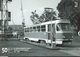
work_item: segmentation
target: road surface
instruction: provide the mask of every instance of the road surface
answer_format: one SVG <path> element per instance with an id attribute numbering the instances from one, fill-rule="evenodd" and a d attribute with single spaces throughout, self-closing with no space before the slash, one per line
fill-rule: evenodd
<path id="1" fill-rule="evenodd" d="M 68 46 L 62 46 L 64 47 L 58 50 L 52 50 L 41 47 L 36 46 L 29 44 L 25 43 L 27 42 L 23 42 L 16 40 L 14 41 L 0 41 L 0 56 L 80 56 L 80 46 L 79 42 L 80 44 L 79 40 L 77 41 L 78 40 L 73 40 L 73 41 L 72 45 Z M 6 48 L 9 50 L 12 49 L 10 52 L 3 52 L 5 53 L 1 52 L 4 51 L 1 49 Z M 24 51 L 20 52 L 13 52 L 13 50 L 19 50 L 17 51 L 22 50 L 22 47 Z M 79 39 L 78 37 L 77 39 Z"/>

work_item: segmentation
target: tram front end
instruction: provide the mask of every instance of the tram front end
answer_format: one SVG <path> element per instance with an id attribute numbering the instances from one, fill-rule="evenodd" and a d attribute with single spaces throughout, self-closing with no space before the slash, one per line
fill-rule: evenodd
<path id="1" fill-rule="evenodd" d="M 58 23 L 56 26 L 56 32 L 55 39 L 56 37 L 55 41 L 56 39 L 56 44 L 62 44 L 60 45 L 67 44 L 71 44 L 73 39 L 73 30 L 71 30 L 71 26 L 70 23 Z"/>

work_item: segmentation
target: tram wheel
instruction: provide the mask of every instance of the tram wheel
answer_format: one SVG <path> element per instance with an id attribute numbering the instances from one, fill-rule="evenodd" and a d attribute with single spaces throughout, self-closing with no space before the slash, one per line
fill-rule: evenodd
<path id="1" fill-rule="evenodd" d="M 56 47 L 56 44 L 47 43 L 46 46 L 51 48 Z"/>
<path id="2" fill-rule="evenodd" d="M 52 45 L 49 43 L 45 44 L 50 47 Z"/>
<path id="3" fill-rule="evenodd" d="M 30 40 L 27 38 L 25 38 L 25 41 L 29 42 Z"/>
<path id="4" fill-rule="evenodd" d="M 43 45 L 47 43 L 43 40 L 42 41 L 41 39 L 40 44 L 44 44 Z"/>

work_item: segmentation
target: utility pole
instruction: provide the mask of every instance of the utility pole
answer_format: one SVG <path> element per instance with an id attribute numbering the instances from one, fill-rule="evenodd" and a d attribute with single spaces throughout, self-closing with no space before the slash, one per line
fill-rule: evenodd
<path id="1" fill-rule="evenodd" d="M 1 12 L 1 16 L 3 28 L 2 32 L 3 34 L 3 38 L 5 35 L 5 27 L 9 26 L 8 25 L 9 18 L 8 14 L 9 16 L 8 7 L 8 1 L 13 1 L 11 0 L 1 0 L 2 4 L 1 2 L 1 8 L 2 8 Z M 7 24 L 7 25 L 6 26 L 6 24 Z"/>
<path id="2" fill-rule="evenodd" d="M 20 0 L 21 2 L 21 6 L 22 18 L 23 19 L 22 22 L 23 27 L 25 27 L 25 20 L 23 11 L 23 7 L 22 0 Z"/>
<path id="3" fill-rule="evenodd" d="M 8 10 L 7 5 L 7 0 L 3 0 L 2 3 L 2 17 L 1 15 L 3 22 L 2 21 L 3 25 L 3 35 L 6 36 L 4 35 L 5 31 L 4 33 L 5 25 L 5 21 L 7 18 L 7 8 Z"/>
<path id="4" fill-rule="evenodd" d="M 23 7 L 22 0 L 20 0 L 21 4 L 21 10 L 22 18 L 22 22 L 23 32 L 23 36 L 24 38 L 24 34 L 25 28 L 24 30 L 25 24 L 25 20 L 23 11 Z M 20 35 L 18 35 L 18 38 L 20 38 Z"/>
<path id="5" fill-rule="evenodd" d="M 53 16 L 51 16 L 50 15 L 51 19 L 51 27 L 50 25 L 51 31 L 50 30 L 51 34 L 50 32 L 51 36 L 50 34 L 51 38 L 50 36 L 51 42 L 51 48 L 52 48 L 56 47 L 55 42 L 56 41 L 53 41 L 54 36 L 53 38 L 54 34 L 53 36 L 53 23 L 52 25 Z M 54 8 L 45 8 L 45 11 L 52 13 L 50 14 L 52 15 L 53 9 Z M 47 16 L 49 17 L 49 15 Z M 53 42 L 54 42 L 54 43 L 53 44 Z"/>

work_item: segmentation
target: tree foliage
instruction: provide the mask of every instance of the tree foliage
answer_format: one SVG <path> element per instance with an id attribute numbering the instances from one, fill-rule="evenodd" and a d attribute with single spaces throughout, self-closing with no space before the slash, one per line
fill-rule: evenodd
<path id="1" fill-rule="evenodd" d="M 40 17 L 36 12 L 37 11 L 32 12 L 32 15 L 30 17 L 33 23 L 36 24 L 49 21 L 57 19 L 56 18 L 56 12 L 52 9 L 54 8 L 45 8 L 43 13 L 42 13 Z"/>
<path id="2" fill-rule="evenodd" d="M 40 17 L 40 21 L 43 22 L 51 21 L 56 19 L 56 12 L 52 10 L 54 9 L 52 8 L 45 8 L 44 12 Z M 41 21 L 41 19 L 42 19 L 42 20 Z"/>
<path id="3" fill-rule="evenodd" d="M 32 15 L 30 17 L 33 23 L 33 24 L 37 24 L 41 22 L 39 20 L 39 16 L 36 12 L 36 9 L 33 13 L 32 11 Z"/>
<path id="4" fill-rule="evenodd" d="M 58 16 L 62 19 L 69 19 L 70 20 L 72 24 L 77 25 L 79 31 L 80 27 L 80 16 L 79 18 L 80 12 L 80 4 L 79 6 L 80 0 L 60 0 L 62 1 L 58 4 L 57 8 L 59 12 Z"/>

